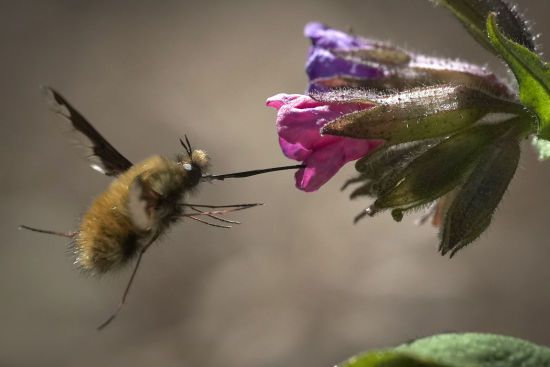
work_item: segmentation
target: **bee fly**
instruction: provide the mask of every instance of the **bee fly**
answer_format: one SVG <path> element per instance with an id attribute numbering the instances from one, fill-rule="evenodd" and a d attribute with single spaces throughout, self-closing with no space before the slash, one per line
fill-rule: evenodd
<path id="1" fill-rule="evenodd" d="M 79 230 L 72 232 L 61 232 L 39 229 L 27 226 L 19 227 L 32 231 L 61 236 L 71 239 L 70 247 L 75 256 L 75 264 L 84 271 L 99 274 L 105 273 L 118 269 L 135 259 L 135 265 L 118 306 L 110 317 L 97 328 L 102 329 L 115 318 L 125 302 L 143 256 L 146 251 L 171 224 L 183 218 L 188 218 L 215 227 L 230 228 L 230 225 L 220 223 L 236 224 L 240 222 L 225 219 L 219 216 L 230 212 L 249 208 L 262 204 L 208 205 L 192 204 L 185 201 L 185 196 L 201 182 L 251 176 L 274 171 L 302 168 L 301 165 L 278 167 L 219 175 L 205 174 L 210 162 L 206 151 L 192 148 L 188 138 L 179 140 L 185 151 L 174 160 L 156 155 L 136 164 L 132 163 L 120 153 L 60 94 L 51 88 L 45 86 L 44 90 L 55 112 L 70 122 L 75 131 L 81 134 L 91 142 L 89 158 L 92 168 L 104 174 L 115 178 L 108 188 L 96 198 L 81 220 Z M 210 218 L 209 222 L 202 218 Z"/>

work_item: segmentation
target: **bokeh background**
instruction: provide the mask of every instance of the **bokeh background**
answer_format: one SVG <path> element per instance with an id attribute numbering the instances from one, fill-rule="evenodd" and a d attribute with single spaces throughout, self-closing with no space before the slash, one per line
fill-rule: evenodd
<path id="1" fill-rule="evenodd" d="M 116 306 L 130 273 L 126 271 L 99 279 L 83 277 L 74 269 L 63 239 L 16 230 L 20 223 L 61 230 L 74 228 L 93 197 L 108 185 L 109 179 L 92 171 L 67 140 L 67 128 L 47 109 L 38 88 L 45 83 L 56 87 L 124 154 L 136 161 L 155 153 L 172 155 L 180 149 L 177 138 L 187 133 L 195 146 L 209 150 L 217 173 L 291 163 L 280 154 L 274 127 L 275 111 L 264 106 L 265 98 L 279 92 L 302 92 L 307 84 L 303 68 L 308 42 L 301 34 L 305 22 L 321 20 L 335 27 L 392 42 L 418 52 L 488 64 L 503 76 L 506 72 L 498 60 L 476 44 L 447 11 L 423 0 L 259 1 L 1 1 L 0 116 L 0 234 L 0 366 L 215 366 L 262 367 L 288 365 L 301 366 L 330 366 L 364 349 L 393 345 L 418 337 L 449 331 L 495 332 L 550 344 L 550 277 L 547 212 L 550 166 L 540 163 L 526 141 L 520 167 L 488 233 L 452 260 L 439 256 L 435 229 L 414 226 L 414 216 L 395 224 L 387 214 L 353 225 L 351 218 L 369 202 L 351 202 L 338 188 L 353 171 L 351 164 L 317 193 L 306 194 L 295 189 L 291 171 L 203 186 L 193 201 L 214 204 L 262 201 L 267 205 L 237 214 L 244 224 L 227 232 L 189 221 L 176 226 L 146 257 L 126 306 L 116 321 L 101 333 L 94 329 Z M 550 48 L 549 1 L 521 0 L 517 4 L 533 21 L 544 50 Z"/>

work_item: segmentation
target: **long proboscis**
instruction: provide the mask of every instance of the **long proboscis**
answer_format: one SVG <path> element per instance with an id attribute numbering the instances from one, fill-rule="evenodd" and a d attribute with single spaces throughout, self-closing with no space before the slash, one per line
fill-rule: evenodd
<path id="1" fill-rule="evenodd" d="M 226 174 L 216 175 L 206 175 L 202 176 L 202 180 L 206 181 L 219 180 L 223 181 L 228 178 L 243 178 L 271 172 L 287 170 L 304 168 L 307 166 L 303 165 L 296 165 L 275 167 L 263 169 L 259 169 L 239 172 Z"/>

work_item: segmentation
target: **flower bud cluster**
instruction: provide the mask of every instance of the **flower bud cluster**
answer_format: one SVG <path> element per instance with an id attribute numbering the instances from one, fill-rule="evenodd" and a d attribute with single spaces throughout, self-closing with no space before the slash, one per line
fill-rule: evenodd
<path id="1" fill-rule="evenodd" d="M 490 224 L 492 216 L 512 178 L 518 164 L 520 153 L 519 142 L 533 130 L 532 120 L 518 102 L 515 92 L 486 68 L 456 60 L 450 60 L 415 54 L 389 44 L 347 34 L 318 23 L 309 23 L 304 32 L 312 41 L 305 68 L 310 80 L 308 96 L 279 94 L 268 99 L 268 105 L 278 110 L 277 123 L 280 142 L 284 154 L 307 165 L 296 174 L 298 188 L 308 191 L 315 191 L 326 182 L 347 162 L 356 161 L 357 176 L 345 184 L 360 184 L 351 194 L 352 198 L 367 196 L 374 198 L 373 202 L 356 220 L 389 210 L 395 220 L 400 221 L 405 212 L 432 207 L 432 222 L 440 228 L 440 252 L 452 254 L 476 239 Z"/>

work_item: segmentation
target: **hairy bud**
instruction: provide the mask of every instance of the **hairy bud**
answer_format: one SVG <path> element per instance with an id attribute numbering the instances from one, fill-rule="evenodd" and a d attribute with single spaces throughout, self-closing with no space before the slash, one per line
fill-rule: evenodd
<path id="1" fill-rule="evenodd" d="M 355 111 L 333 120 L 321 129 L 321 133 L 331 135 L 367 139 L 384 139 L 390 144 L 395 144 L 432 138 L 444 137 L 470 126 L 491 112 L 498 113 L 516 113 L 522 108 L 515 103 L 491 96 L 479 90 L 460 85 L 447 85 L 413 89 L 389 95 L 378 95 L 363 91 L 328 92 L 324 94 L 315 94 L 314 99 L 322 101 L 329 101 L 333 103 L 342 102 L 358 101 L 374 103 L 374 107 L 366 110 Z M 361 99 L 360 93 L 364 93 Z"/>

